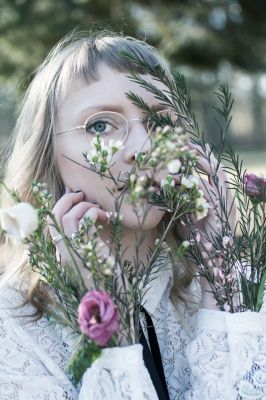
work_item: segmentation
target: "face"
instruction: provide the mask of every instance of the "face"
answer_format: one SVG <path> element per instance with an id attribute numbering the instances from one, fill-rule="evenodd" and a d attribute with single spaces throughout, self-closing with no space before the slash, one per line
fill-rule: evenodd
<path id="1" fill-rule="evenodd" d="M 117 111 L 128 119 L 143 118 L 141 110 L 133 104 L 126 96 L 126 92 L 132 91 L 141 97 L 151 106 L 160 107 L 158 101 L 154 99 L 152 95 L 135 83 L 131 82 L 124 74 L 115 71 L 102 64 L 99 68 L 100 79 L 89 84 L 77 80 L 73 81 L 64 100 L 59 107 L 55 128 L 55 132 L 62 132 L 77 126 L 84 125 L 85 120 L 96 112 L 103 111 Z M 103 210 L 115 212 L 115 206 L 114 199 L 108 190 L 117 195 L 117 184 L 110 179 L 101 177 L 94 172 L 88 169 L 89 164 L 85 161 L 83 153 L 90 150 L 90 142 L 95 136 L 88 134 L 86 137 L 81 129 L 77 129 L 66 134 L 57 135 L 55 149 L 57 164 L 64 184 L 73 191 L 80 190 L 85 193 L 85 201 L 98 203 Z M 151 144 L 147 131 L 141 121 L 131 121 L 129 125 L 129 132 L 122 149 L 115 154 L 113 159 L 114 163 L 111 170 L 113 176 L 117 178 L 121 172 L 125 174 L 131 171 L 135 161 L 135 154 L 140 151 L 149 151 Z M 150 206 L 148 203 L 143 205 L 141 213 L 148 212 L 143 229 L 151 229 L 157 226 L 162 218 L 164 213 L 154 206 Z M 135 228 L 137 224 L 137 218 L 131 204 L 127 200 L 127 193 L 123 201 L 121 211 L 123 218 L 123 225 L 129 228 Z M 164 85 L 154 81 L 151 77 L 145 76 L 145 80 L 151 81 L 161 89 L 165 89 Z M 142 175 L 150 174 L 148 170 L 141 170 Z"/>

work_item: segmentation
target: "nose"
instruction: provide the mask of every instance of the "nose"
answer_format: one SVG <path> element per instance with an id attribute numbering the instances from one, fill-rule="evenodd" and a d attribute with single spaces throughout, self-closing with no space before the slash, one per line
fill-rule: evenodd
<path id="1" fill-rule="evenodd" d="M 142 122 L 138 122 L 131 125 L 129 129 L 128 137 L 125 143 L 124 154 L 125 162 L 130 163 L 135 162 L 136 153 L 140 152 L 146 154 L 151 150 L 151 140 L 149 135 L 147 131 L 143 125 Z"/>

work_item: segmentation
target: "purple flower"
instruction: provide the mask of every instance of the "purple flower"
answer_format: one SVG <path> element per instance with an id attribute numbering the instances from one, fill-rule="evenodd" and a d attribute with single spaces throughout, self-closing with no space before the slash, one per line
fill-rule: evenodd
<path id="1" fill-rule="evenodd" d="M 245 173 L 243 177 L 244 189 L 247 195 L 257 201 L 261 201 L 265 202 L 266 200 L 266 179 L 264 178 L 251 173 Z"/>
<path id="2" fill-rule="evenodd" d="M 119 318 L 117 308 L 107 292 L 93 290 L 86 293 L 86 294 L 82 299 L 78 309 L 78 321 L 81 332 L 101 346 L 105 346 L 114 333 L 118 330 L 118 324 Z"/>

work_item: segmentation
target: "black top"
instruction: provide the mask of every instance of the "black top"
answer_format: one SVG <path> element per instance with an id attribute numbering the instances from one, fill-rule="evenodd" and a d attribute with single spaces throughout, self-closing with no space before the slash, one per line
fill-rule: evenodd
<path id="1" fill-rule="evenodd" d="M 152 320 L 150 316 L 142 306 L 141 310 L 144 314 L 146 319 L 148 335 L 150 347 L 149 346 L 146 339 L 143 331 L 140 326 L 140 343 L 143 347 L 143 356 L 145 365 L 149 372 L 152 381 L 158 396 L 159 400 L 170 400 L 168 392 L 164 373 L 160 351 L 157 338 Z"/>

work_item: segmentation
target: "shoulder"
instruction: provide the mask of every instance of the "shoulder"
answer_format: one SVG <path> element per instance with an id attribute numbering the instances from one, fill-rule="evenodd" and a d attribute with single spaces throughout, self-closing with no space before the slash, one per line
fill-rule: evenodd
<path id="1" fill-rule="evenodd" d="M 46 317 L 44 316 L 38 320 L 33 320 L 32 316 L 36 310 L 32 305 L 20 306 L 23 304 L 24 298 L 18 286 L 9 284 L 1 287 L 0 302 L 0 354 L 8 354 L 11 364 L 7 367 L 12 370 L 15 366 L 12 360 L 21 360 L 26 367 L 32 365 L 31 359 L 34 359 L 35 370 L 42 370 L 46 364 L 49 365 L 49 370 L 60 371 L 65 368 L 70 355 L 70 341 L 66 332 L 57 325 L 51 325 Z M 0 358 L 0 366 L 1 364 L 1 356 Z"/>

